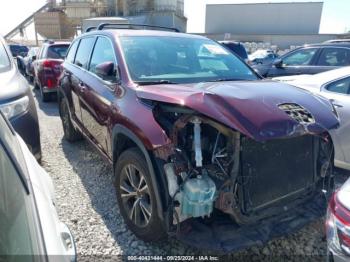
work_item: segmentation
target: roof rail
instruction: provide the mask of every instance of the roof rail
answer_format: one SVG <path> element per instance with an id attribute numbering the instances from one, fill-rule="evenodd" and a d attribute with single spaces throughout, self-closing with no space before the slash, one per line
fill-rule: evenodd
<path id="1" fill-rule="evenodd" d="M 180 32 L 177 28 L 173 28 L 169 27 L 158 26 L 143 24 L 132 24 L 114 23 L 102 23 L 95 29 L 98 30 L 102 30 L 106 28 L 107 27 L 113 29 L 137 29 L 137 27 L 141 27 L 143 29 L 149 28 L 150 29 L 158 29 L 172 31 L 176 32 Z"/>
<path id="2" fill-rule="evenodd" d="M 54 40 L 50 39 L 46 39 L 42 42 L 44 43 L 53 44 L 56 42 Z"/>
<path id="3" fill-rule="evenodd" d="M 90 26 L 92 27 L 88 27 L 85 31 L 85 32 L 89 32 L 93 30 L 94 30 L 98 29 L 94 26 Z"/>

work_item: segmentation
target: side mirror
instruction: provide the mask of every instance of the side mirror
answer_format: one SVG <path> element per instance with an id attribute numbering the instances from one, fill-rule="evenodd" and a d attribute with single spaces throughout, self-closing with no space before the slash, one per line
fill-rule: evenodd
<path id="1" fill-rule="evenodd" d="M 279 58 L 277 59 L 273 62 L 273 65 L 277 68 L 283 68 L 283 60 Z"/>
<path id="2" fill-rule="evenodd" d="M 34 61 L 38 58 L 36 57 L 38 56 L 34 55 L 31 57 L 32 61 Z"/>
<path id="3" fill-rule="evenodd" d="M 113 82 L 117 82 L 119 79 L 119 75 L 118 68 L 113 61 L 109 61 L 97 65 L 95 69 L 96 74 L 103 79 L 107 81 Z"/>

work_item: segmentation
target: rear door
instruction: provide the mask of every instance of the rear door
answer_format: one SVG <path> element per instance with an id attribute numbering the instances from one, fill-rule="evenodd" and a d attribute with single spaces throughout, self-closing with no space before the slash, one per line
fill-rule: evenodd
<path id="1" fill-rule="evenodd" d="M 321 90 L 322 94 L 326 97 L 331 100 L 336 109 L 340 119 L 340 127 L 333 131 L 336 135 L 343 153 L 345 157 L 346 162 L 350 164 L 350 77 L 348 77 L 326 84 Z"/>
<path id="2" fill-rule="evenodd" d="M 79 95 L 77 88 L 76 88 L 79 84 L 79 78 L 75 75 L 79 75 L 80 67 L 74 65 L 76 55 L 78 47 L 80 43 L 80 39 L 73 42 L 68 51 L 64 65 L 63 74 L 61 80 L 61 85 L 66 91 L 67 89 L 70 96 L 72 96 L 68 100 L 71 113 L 73 119 L 78 125 L 82 126 L 82 121 L 80 104 L 78 95 Z"/>
<path id="3" fill-rule="evenodd" d="M 327 47 L 322 49 L 318 58 L 316 64 L 319 68 L 320 72 L 331 70 L 344 66 L 349 66 L 350 64 L 350 49 L 348 48 L 336 47 Z"/>
<path id="4" fill-rule="evenodd" d="M 99 36 L 96 42 L 91 58 L 89 66 L 89 72 L 86 76 L 84 83 L 86 89 L 82 97 L 82 112 L 84 125 L 100 149 L 107 155 L 111 156 L 111 144 L 108 126 L 112 112 L 112 104 L 115 98 L 116 78 L 107 78 L 99 74 L 96 69 L 97 66 L 104 63 L 113 63 L 116 71 L 117 67 L 117 63 L 116 56 L 112 42 L 109 38 L 103 36 Z"/>
<path id="5" fill-rule="evenodd" d="M 97 37 L 92 36 L 90 37 L 86 37 L 81 39 L 78 48 L 74 62 L 74 67 L 72 76 L 72 92 L 74 107 L 80 111 L 81 115 L 76 117 L 80 117 L 79 121 L 84 125 L 83 117 L 85 110 L 83 101 L 85 95 L 86 87 L 85 82 L 88 75 L 87 71 L 91 54 L 95 42 Z"/>
<path id="6" fill-rule="evenodd" d="M 313 74 L 318 73 L 318 70 L 314 63 L 319 53 L 319 48 L 309 47 L 311 48 L 304 48 L 298 49 L 282 57 L 283 64 L 281 67 L 277 67 L 273 64 L 267 73 L 267 77 L 286 76 L 292 75 L 307 74 Z"/>

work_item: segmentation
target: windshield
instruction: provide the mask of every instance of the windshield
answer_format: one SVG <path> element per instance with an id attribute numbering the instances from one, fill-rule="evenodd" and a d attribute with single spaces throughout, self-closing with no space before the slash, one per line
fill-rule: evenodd
<path id="1" fill-rule="evenodd" d="M 208 39 L 201 39 L 185 37 L 144 36 L 128 36 L 126 37 L 121 37 L 121 42 L 129 72 L 133 81 L 141 83 L 153 82 L 172 83 L 194 83 L 212 81 L 239 80 L 254 80 L 259 79 L 252 70 L 233 54 L 215 42 Z"/>
<path id="2" fill-rule="evenodd" d="M 4 46 L 0 43 L 0 73 L 3 72 L 10 70 L 11 66 L 11 63 L 7 53 Z"/>

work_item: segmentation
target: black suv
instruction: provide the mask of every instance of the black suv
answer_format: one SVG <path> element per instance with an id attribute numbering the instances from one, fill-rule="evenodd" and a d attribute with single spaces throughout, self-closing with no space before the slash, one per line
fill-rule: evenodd
<path id="1" fill-rule="evenodd" d="M 315 74 L 345 66 L 350 66 L 350 43 L 324 43 L 322 44 L 316 44 L 308 45 L 298 48 L 287 53 L 275 60 L 272 64 L 264 65 L 256 65 L 252 67 L 264 77 L 272 77 L 293 75 L 306 74 Z"/>

